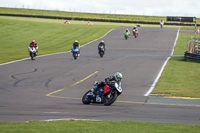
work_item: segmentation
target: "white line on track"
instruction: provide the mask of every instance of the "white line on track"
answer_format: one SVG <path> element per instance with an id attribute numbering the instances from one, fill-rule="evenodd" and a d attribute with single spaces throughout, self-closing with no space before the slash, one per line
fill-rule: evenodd
<path id="1" fill-rule="evenodd" d="M 159 73 L 154 82 L 151 86 L 147 93 L 143 95 L 145 96 L 149 96 L 149 95 L 154 89 L 163 71 L 168 61 L 171 57 L 173 55 L 174 49 L 176 45 L 176 43 L 178 39 L 180 29 L 178 29 L 176 38 L 174 44 L 173 49 L 171 53 L 170 57 L 167 58 L 162 67 Z"/>
<path id="2" fill-rule="evenodd" d="M 86 120 L 93 121 L 97 121 L 99 120 L 91 119 L 81 119 L 67 118 L 62 118 L 60 119 L 55 119 L 41 120 L 42 121 L 48 121 L 46 122 L 54 121 L 67 120 L 79 120 L 88 121 Z"/>
<path id="3" fill-rule="evenodd" d="M 96 41 L 104 37 L 112 31 L 115 29 L 111 29 L 111 30 L 106 33 L 106 34 L 101 37 L 87 43 L 81 46 L 82 47 L 83 47 Z M 9 64 L 18 62 L 30 59 L 31 58 L 24 58 L 24 59 L 13 61 L 5 63 L 0 64 L 0 66 L 6 65 Z M 67 51 L 65 52 L 61 52 L 57 53 L 49 54 L 38 56 L 37 57 L 37 58 L 41 57 L 45 57 L 46 56 L 59 54 L 68 53 L 72 51 Z"/>
<path id="4" fill-rule="evenodd" d="M 64 113 L 62 114 L 71 113 L 69 112 L 42 112 L 45 113 L 53 114 L 57 114 Z"/>

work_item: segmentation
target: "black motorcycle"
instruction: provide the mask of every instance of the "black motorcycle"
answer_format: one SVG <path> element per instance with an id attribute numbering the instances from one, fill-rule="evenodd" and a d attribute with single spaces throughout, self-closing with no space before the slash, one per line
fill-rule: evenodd
<path id="1" fill-rule="evenodd" d="M 104 57 L 103 56 L 105 53 L 105 48 L 102 44 L 101 46 L 98 46 L 98 48 L 99 52 L 98 52 L 100 56 L 100 57 Z"/>
<path id="2" fill-rule="evenodd" d="M 103 105 L 108 106 L 114 103 L 119 95 L 122 93 L 122 89 L 121 87 L 119 88 L 117 83 L 113 82 L 112 84 L 106 84 L 105 86 L 98 89 L 97 92 L 94 93 L 90 90 L 85 93 L 82 98 L 82 103 L 85 104 L 96 103 L 105 104 Z"/>

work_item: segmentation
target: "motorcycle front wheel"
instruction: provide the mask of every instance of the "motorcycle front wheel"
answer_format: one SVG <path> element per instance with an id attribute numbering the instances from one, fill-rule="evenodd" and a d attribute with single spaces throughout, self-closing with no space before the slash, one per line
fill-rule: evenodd
<path id="1" fill-rule="evenodd" d="M 101 58 L 102 56 L 103 58 L 104 52 L 104 51 L 100 51 L 99 53 Z"/>
<path id="2" fill-rule="evenodd" d="M 73 56 L 75 60 L 77 59 L 78 55 L 77 53 L 74 53 Z"/>
<path id="3" fill-rule="evenodd" d="M 104 96 L 103 100 L 103 104 L 106 106 L 108 106 L 114 103 L 116 100 L 118 96 L 116 89 L 115 91 L 113 91 L 109 92 L 106 96 Z"/>
<path id="4" fill-rule="evenodd" d="M 31 53 L 30 56 L 31 56 L 31 60 L 34 60 L 34 56 L 35 58 L 34 53 Z"/>
<path id="5" fill-rule="evenodd" d="M 90 104 L 91 103 L 91 99 L 89 98 L 87 94 L 91 92 L 91 90 L 90 90 L 84 94 L 82 98 L 82 103 L 85 104 Z"/>

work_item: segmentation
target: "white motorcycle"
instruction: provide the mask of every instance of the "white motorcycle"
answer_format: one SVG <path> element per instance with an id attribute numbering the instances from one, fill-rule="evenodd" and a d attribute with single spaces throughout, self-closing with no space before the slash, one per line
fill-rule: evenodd
<path id="1" fill-rule="evenodd" d="M 37 51 L 35 47 L 29 47 L 29 51 L 31 59 L 31 60 L 35 60 L 35 58 L 37 55 Z"/>

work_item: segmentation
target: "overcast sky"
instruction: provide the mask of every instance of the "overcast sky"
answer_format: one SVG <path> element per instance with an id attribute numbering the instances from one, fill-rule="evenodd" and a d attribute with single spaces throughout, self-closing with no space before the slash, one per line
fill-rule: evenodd
<path id="1" fill-rule="evenodd" d="M 53 10 L 83 12 L 101 13 L 122 14 L 140 15 L 167 16 L 181 16 L 200 17 L 200 0 L 0 0 L 0 7 L 6 7 L 23 8 L 38 9 Z"/>

